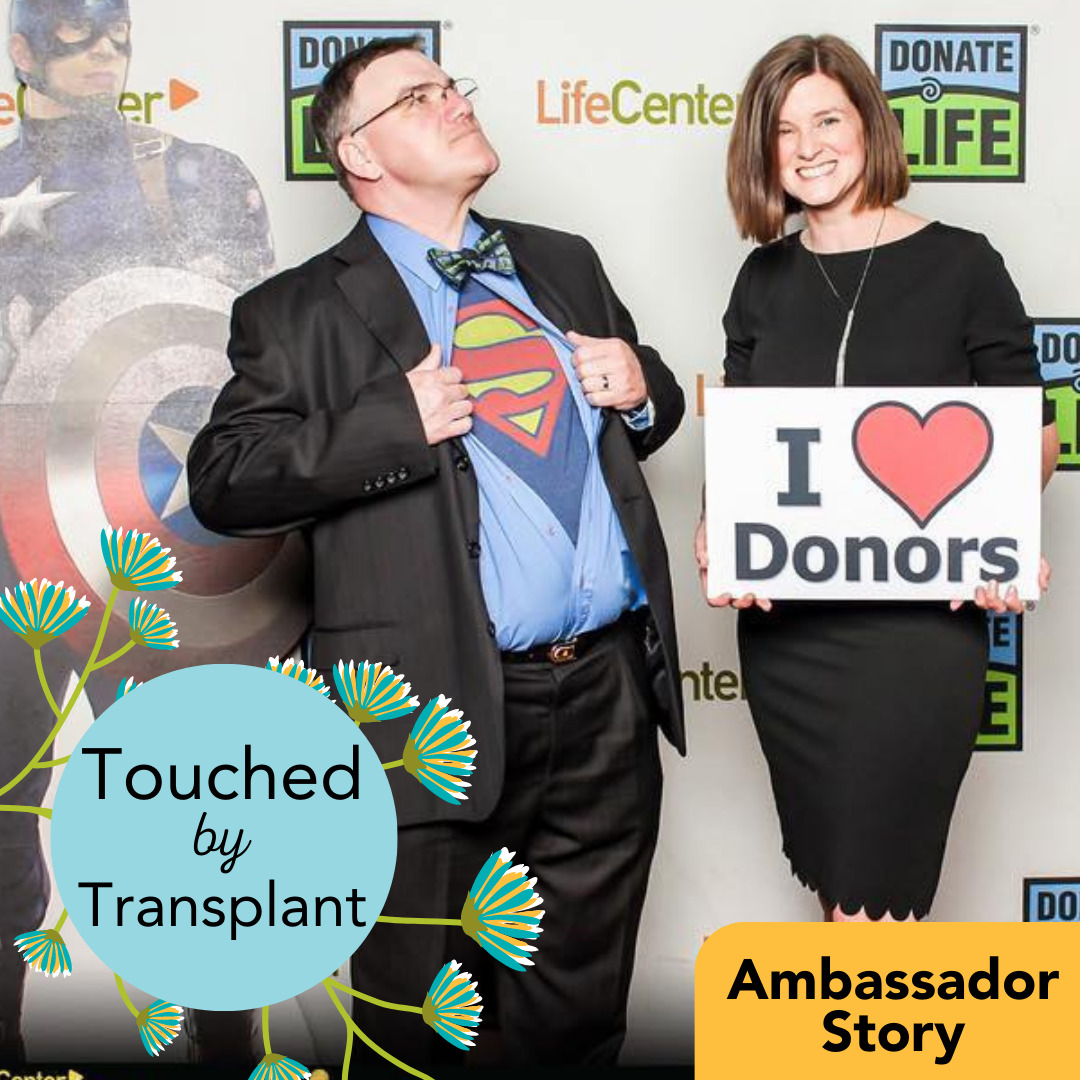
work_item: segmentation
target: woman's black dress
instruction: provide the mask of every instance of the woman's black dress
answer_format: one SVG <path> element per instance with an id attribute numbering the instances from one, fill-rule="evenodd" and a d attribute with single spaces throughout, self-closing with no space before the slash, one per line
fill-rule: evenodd
<path id="1" fill-rule="evenodd" d="M 852 915 L 863 907 L 870 917 L 926 915 L 936 889 L 952 811 L 982 716 L 988 646 L 985 615 L 969 603 L 954 614 L 945 603 L 779 601 L 769 614 L 756 609 L 740 612 L 738 640 L 747 697 L 771 775 L 786 852 L 796 875 L 830 904 Z M 845 384 L 854 386 L 1039 385 L 1030 323 L 1002 261 L 983 236 L 934 222 L 908 237 L 877 247 L 858 304 L 847 350 Z M 753 251 L 740 271 L 724 321 L 727 337 L 726 386 L 830 386 L 835 382 L 836 355 L 850 301 L 866 264 L 867 250 L 818 256 L 845 303 L 838 302 L 797 234 Z"/>

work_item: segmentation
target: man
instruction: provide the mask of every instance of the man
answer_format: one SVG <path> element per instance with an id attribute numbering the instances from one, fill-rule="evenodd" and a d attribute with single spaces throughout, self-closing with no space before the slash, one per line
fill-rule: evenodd
<path id="1" fill-rule="evenodd" d="M 328 680 L 338 659 L 384 661 L 404 675 L 423 702 L 446 693 L 469 721 L 479 751 L 468 802 L 450 807 L 392 771 L 400 829 L 398 865 L 386 913 L 407 916 L 457 915 L 475 875 L 491 853 L 505 844 L 536 873 L 546 912 L 535 967 L 522 974 L 497 967 L 456 929 L 378 925 L 353 960 L 353 985 L 384 1000 L 420 1005 L 438 968 L 454 957 L 476 976 L 486 1003 L 483 1041 L 519 1062 L 614 1063 L 622 1041 L 634 945 L 658 823 L 660 780 L 655 724 L 684 749 L 671 594 L 664 540 L 637 461 L 663 444 L 682 418 L 683 394 L 655 351 L 636 343 L 634 326 L 584 239 L 534 226 L 486 220 L 469 209 L 499 161 L 472 111 L 470 83 L 453 81 L 409 40 L 380 40 L 344 57 L 328 72 L 312 109 L 316 130 L 341 183 L 364 215 L 341 244 L 254 290 L 235 304 L 230 352 L 235 372 L 189 455 L 192 505 L 208 526 L 237 534 L 304 528 L 314 557 L 314 615 L 309 660 Z M 455 1054 L 414 1016 L 358 1004 L 358 1026 L 411 1065 Z M 364 727 L 383 760 L 398 759 L 408 730 L 391 722 Z M 444 276 L 434 264 L 464 245 L 471 272 Z"/>
<path id="2" fill-rule="evenodd" d="M 34 347 L 34 335 L 45 319 L 80 289 L 114 272 L 146 267 L 181 268 L 237 288 L 252 286 L 272 268 L 273 256 L 266 213 L 256 181 L 236 156 L 214 147 L 189 143 L 148 126 L 131 124 L 116 111 L 131 56 L 131 26 L 128 0 L 11 0 L 9 51 L 19 82 L 23 113 L 15 139 L 0 150 L 0 389 Z M 37 928 L 45 914 L 49 884 L 34 814 L 0 812 L 0 1061 L 23 1060 L 19 1023 L 26 966 L 13 944 L 14 935 Z M 0 668 L 0 784 L 15 776 L 38 749 L 54 721 L 37 683 L 28 650 L 12 635 L 4 635 Z M 35 576 L 72 577 L 45 568 L 41 525 L 18 500 L 4 518 L 0 550 L 0 589 Z M 197 1014 L 194 1019 L 202 1061 L 237 1057 L 248 1023 L 224 1014 Z M 73 667 L 82 660 L 58 640 L 43 651 L 49 681 L 58 700 Z M 111 670 L 91 679 L 86 689 L 96 715 L 112 702 L 121 675 Z M 49 770 L 36 770 L 5 801 L 39 805 L 51 780 Z M 4 400 L 3 423 L 45 424 L 34 405 L 15 396 Z M 16 565 L 13 537 L 18 533 L 38 547 L 26 564 Z M 144 347 L 144 339 L 123 340 L 114 329 L 110 346 Z M 110 428 L 94 446 L 121 443 L 123 436 Z M 51 354 L 43 359 L 54 369 L 70 358 Z M 15 463 L 38 482 L 31 461 Z M 140 284 L 129 276 L 124 288 L 135 291 Z M 271 652 L 289 643 L 278 641 L 265 644 Z"/>

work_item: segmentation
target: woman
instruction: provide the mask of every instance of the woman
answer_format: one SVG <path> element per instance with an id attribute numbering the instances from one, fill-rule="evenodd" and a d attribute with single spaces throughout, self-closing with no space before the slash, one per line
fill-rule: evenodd
<path id="1" fill-rule="evenodd" d="M 740 270 L 724 321 L 726 386 L 919 385 L 1039 385 L 1030 324 L 1000 257 L 981 235 L 920 218 L 896 205 L 910 185 L 900 130 L 870 69 L 852 48 L 836 37 L 795 36 L 776 45 L 751 71 L 732 134 L 728 160 L 728 192 L 740 231 L 761 243 Z M 797 876 L 818 894 L 827 920 L 920 918 L 927 913 L 936 887 L 952 810 L 982 715 L 987 649 L 984 609 L 1020 611 L 1018 592 L 991 583 L 976 590 L 975 604 L 786 602 L 773 607 L 765 597 L 721 595 L 708 602 L 739 607 L 739 646 L 747 696 L 770 771 L 787 855 Z M 1047 417 L 1043 433 L 1043 482 L 1053 470 L 1058 450 L 1056 429 Z M 799 210 L 805 215 L 806 229 L 782 237 L 786 217 Z M 704 517 L 695 541 L 704 583 Z"/>

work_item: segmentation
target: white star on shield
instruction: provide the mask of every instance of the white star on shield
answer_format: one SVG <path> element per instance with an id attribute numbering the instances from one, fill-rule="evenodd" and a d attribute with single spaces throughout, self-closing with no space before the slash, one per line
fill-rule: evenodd
<path id="1" fill-rule="evenodd" d="M 44 215 L 47 210 L 77 193 L 69 191 L 57 192 L 42 192 L 42 177 L 38 176 L 19 192 L 14 195 L 0 198 L 0 238 L 17 233 L 31 233 L 43 234 L 45 229 Z"/>

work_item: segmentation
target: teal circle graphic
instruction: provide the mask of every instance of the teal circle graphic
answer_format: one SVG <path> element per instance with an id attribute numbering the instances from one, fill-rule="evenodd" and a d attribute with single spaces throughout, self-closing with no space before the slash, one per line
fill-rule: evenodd
<path id="1" fill-rule="evenodd" d="M 105 965 L 143 991 L 180 1006 L 217 1010 L 257 1008 L 300 994 L 334 972 L 359 947 L 381 911 L 392 879 L 396 856 L 396 812 L 384 769 L 364 736 L 344 712 L 310 687 L 268 669 L 212 664 L 180 670 L 151 679 L 116 702 L 89 728 L 65 766 L 56 792 L 51 829 L 52 861 L 61 897 L 82 938 Z"/>

